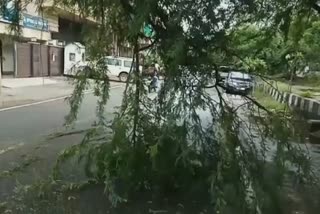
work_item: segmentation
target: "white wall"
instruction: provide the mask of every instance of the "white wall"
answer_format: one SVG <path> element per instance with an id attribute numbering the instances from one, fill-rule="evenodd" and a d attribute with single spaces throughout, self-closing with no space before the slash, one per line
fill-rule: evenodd
<path id="1" fill-rule="evenodd" d="M 14 47 L 13 43 L 4 43 L 3 46 L 2 50 L 3 56 L 3 72 L 7 73 L 8 72 L 14 72 Z"/>

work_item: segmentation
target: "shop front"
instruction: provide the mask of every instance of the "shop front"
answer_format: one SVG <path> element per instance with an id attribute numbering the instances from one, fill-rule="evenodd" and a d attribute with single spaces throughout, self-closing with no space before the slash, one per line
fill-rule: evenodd
<path id="1" fill-rule="evenodd" d="M 25 11 L 21 14 L 19 22 L 21 29 L 20 33 L 17 38 L 15 34 L 18 32 L 10 31 L 10 26 L 14 21 L 16 12 L 10 0 L 8 2 L 0 18 L 0 64 L 3 77 L 35 77 L 62 74 L 63 70 L 63 58 L 63 47 L 56 45 L 48 45 L 51 40 L 51 33 L 58 31 L 57 18 L 53 16 L 48 16 L 40 15 L 35 4 L 28 4 Z"/>

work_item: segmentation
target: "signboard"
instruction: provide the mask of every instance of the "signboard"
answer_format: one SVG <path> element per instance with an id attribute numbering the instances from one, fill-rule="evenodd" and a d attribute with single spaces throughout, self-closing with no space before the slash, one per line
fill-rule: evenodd
<path id="1" fill-rule="evenodd" d="M 147 25 L 145 25 L 143 31 L 145 36 L 150 38 L 154 36 L 154 34 L 155 34 L 153 29 L 151 25 L 149 24 Z"/>
<path id="2" fill-rule="evenodd" d="M 47 31 L 49 30 L 48 25 L 48 21 L 42 18 L 43 17 L 32 16 L 27 14 L 23 14 L 23 26 L 29 28 L 35 29 L 38 30 Z"/>
<path id="3" fill-rule="evenodd" d="M 14 4 L 15 3 L 11 0 L 7 0 L 4 4 L 5 5 L 1 8 L 0 17 L 0 21 L 10 23 L 13 21 L 16 14 L 16 10 Z"/>
<path id="4" fill-rule="evenodd" d="M 41 18 L 43 17 L 28 15 L 30 14 L 23 14 L 22 17 L 22 22 L 21 20 L 20 24 L 27 28 L 30 28 L 38 30 L 47 31 L 49 30 L 48 24 L 48 20 Z M 0 20 L 1 22 L 12 23 L 18 14 L 15 8 L 14 4 L 12 0 L 8 0 L 4 7 L 2 8 L 0 8 L 1 9 L 0 16 Z"/>

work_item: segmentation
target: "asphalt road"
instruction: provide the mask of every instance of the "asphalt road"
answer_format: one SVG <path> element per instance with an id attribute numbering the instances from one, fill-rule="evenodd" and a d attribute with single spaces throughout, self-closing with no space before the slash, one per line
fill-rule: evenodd
<path id="1" fill-rule="evenodd" d="M 13 146 L 29 144 L 39 140 L 48 135 L 57 132 L 65 131 L 65 127 L 63 127 L 65 117 L 68 113 L 70 109 L 68 102 L 63 99 L 46 103 L 13 109 L 0 112 L 0 151 Z M 95 116 L 97 99 L 91 93 L 85 95 L 79 114 L 78 119 L 75 124 L 75 129 L 80 129 L 89 128 L 96 118 Z M 124 86 L 114 86 L 117 88 L 112 88 L 110 92 L 110 99 L 106 107 L 106 111 L 107 117 L 111 116 L 114 111 L 114 107 L 120 105 L 124 88 Z"/>
<path id="2" fill-rule="evenodd" d="M 65 117 L 68 113 L 70 109 L 68 102 L 63 99 L 45 103 L 3 111 L 0 111 L 0 201 L 4 200 L 7 196 L 11 194 L 17 182 L 24 184 L 33 184 L 37 179 L 45 178 L 49 176 L 56 161 L 58 154 L 65 149 L 71 146 L 79 143 L 83 139 L 84 133 L 75 134 L 52 138 L 48 138 L 49 135 L 53 135 L 58 132 L 75 132 L 73 131 L 88 129 L 96 119 L 96 113 L 97 99 L 92 93 L 88 93 L 84 97 L 79 113 L 78 118 L 73 129 L 66 129 L 63 125 L 65 121 Z M 124 85 L 112 87 L 110 93 L 110 98 L 105 108 L 106 118 L 112 119 L 115 107 L 121 104 Z M 33 163 L 26 169 L 20 169 L 21 173 L 16 173 L 10 177 L 3 177 L 3 172 L 13 170 L 31 162 Z M 68 175 L 80 174 L 71 170 L 76 170 L 80 167 L 75 167 L 71 166 Z M 74 179 L 71 176 L 70 180 Z"/>

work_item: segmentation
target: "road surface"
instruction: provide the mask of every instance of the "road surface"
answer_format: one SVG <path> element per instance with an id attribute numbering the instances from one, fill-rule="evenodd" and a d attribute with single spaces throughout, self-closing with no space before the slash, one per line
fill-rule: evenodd
<path id="1" fill-rule="evenodd" d="M 68 102 L 63 99 L 37 105 L 33 105 L 5 111 L 0 111 L 0 151 L 6 150 L 6 148 L 15 146 L 16 145 L 29 144 L 38 141 L 52 133 L 63 131 L 66 129 L 63 126 L 65 117 L 68 113 L 70 109 Z M 75 124 L 75 128 L 78 129 L 89 128 L 91 124 L 95 121 L 95 114 L 97 99 L 90 93 L 85 95 L 83 102 L 81 106 L 78 119 Z M 115 107 L 119 105 L 121 102 L 123 90 L 124 86 L 115 86 L 111 89 L 110 98 L 106 107 L 106 115 L 111 117 Z"/>
<path id="2" fill-rule="evenodd" d="M 57 156 L 62 150 L 80 142 L 83 138 L 83 133 L 55 138 L 49 140 L 47 136 L 60 132 L 70 132 L 90 128 L 92 124 L 96 119 L 95 115 L 97 99 L 92 93 L 88 93 L 84 97 L 80 110 L 79 115 L 73 130 L 68 130 L 63 126 L 66 116 L 70 109 L 68 102 L 62 98 L 55 101 L 8 110 L 4 111 L 0 110 L 0 202 L 12 192 L 17 180 L 23 184 L 32 184 L 36 179 L 45 178 L 51 173 L 56 160 Z M 110 98 L 105 108 L 106 114 L 106 118 L 112 118 L 115 107 L 121 104 L 124 85 L 114 86 L 110 91 Z M 1 174 L 5 171 L 11 171 L 29 162 L 33 162 L 26 171 L 22 169 L 23 172 L 8 178 Z"/>

